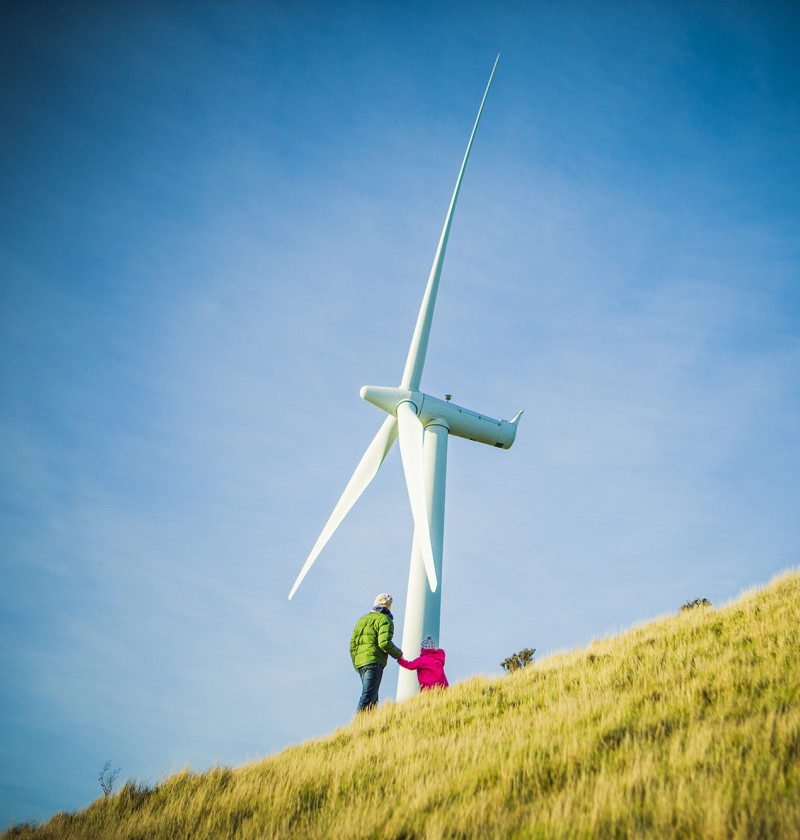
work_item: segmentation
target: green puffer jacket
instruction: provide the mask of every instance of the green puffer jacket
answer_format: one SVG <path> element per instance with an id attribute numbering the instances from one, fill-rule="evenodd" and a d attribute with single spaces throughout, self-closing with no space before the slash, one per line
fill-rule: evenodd
<path id="1" fill-rule="evenodd" d="M 351 659 L 356 670 L 366 665 L 378 663 L 385 668 L 387 661 L 387 654 L 396 659 L 400 659 L 403 655 L 402 651 L 392 643 L 394 631 L 393 617 L 390 612 L 376 609 L 371 611 L 358 620 L 354 629 L 350 643 Z"/>

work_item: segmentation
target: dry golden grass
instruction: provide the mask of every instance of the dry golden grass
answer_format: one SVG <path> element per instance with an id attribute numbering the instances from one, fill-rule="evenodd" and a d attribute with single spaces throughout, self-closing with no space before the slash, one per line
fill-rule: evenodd
<path id="1" fill-rule="evenodd" d="M 131 784 L 77 814 L 59 814 L 43 826 L 18 826 L 3 837 L 64 838 L 311 838 L 396 840 L 466 838 L 799 838 L 800 826 L 800 572 L 790 572 L 722 609 L 700 608 L 654 622 L 572 653 L 556 655 L 493 682 L 477 677 L 443 692 L 431 692 L 399 705 L 388 703 L 330 735 L 241 768 L 177 774 L 152 789 Z"/>

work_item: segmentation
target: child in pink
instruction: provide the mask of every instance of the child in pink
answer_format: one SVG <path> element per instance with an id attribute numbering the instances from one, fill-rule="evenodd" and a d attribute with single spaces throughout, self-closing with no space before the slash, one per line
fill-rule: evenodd
<path id="1" fill-rule="evenodd" d="M 447 688 L 449 684 L 444 673 L 445 651 L 436 648 L 436 642 L 428 635 L 422 644 L 419 658 L 409 662 L 403 658 L 398 660 L 398 664 L 405 669 L 417 671 L 418 679 L 421 690 L 428 690 L 436 687 Z"/>

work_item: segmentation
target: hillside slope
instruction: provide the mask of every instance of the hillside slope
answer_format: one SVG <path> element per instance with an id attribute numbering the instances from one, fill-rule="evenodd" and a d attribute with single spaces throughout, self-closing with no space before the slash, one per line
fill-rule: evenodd
<path id="1" fill-rule="evenodd" d="M 77 814 L 59 814 L 42 827 L 18 826 L 3 837 L 70 838 L 400 838 L 800 838 L 800 573 L 790 572 L 722 609 L 700 608 L 664 618 L 572 653 L 555 655 L 514 674 L 492 681 L 476 678 L 443 692 L 432 692 L 399 705 L 388 703 L 333 734 L 241 768 L 174 775 L 153 789 L 131 784 Z"/>

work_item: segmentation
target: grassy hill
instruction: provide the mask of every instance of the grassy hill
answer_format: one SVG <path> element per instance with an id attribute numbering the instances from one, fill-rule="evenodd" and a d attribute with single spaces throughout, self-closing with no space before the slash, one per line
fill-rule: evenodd
<path id="1" fill-rule="evenodd" d="M 370 838 L 400 840 L 438 838 L 800 838 L 800 572 L 790 572 L 722 609 L 702 607 L 664 618 L 571 653 L 556 655 L 493 682 L 479 678 L 396 705 L 390 702 L 330 735 L 241 768 L 176 774 L 152 789 L 132 783 L 76 814 L 59 814 L 42 826 L 23 825 L 9 830 L 3 837 L 68 838 Z"/>

